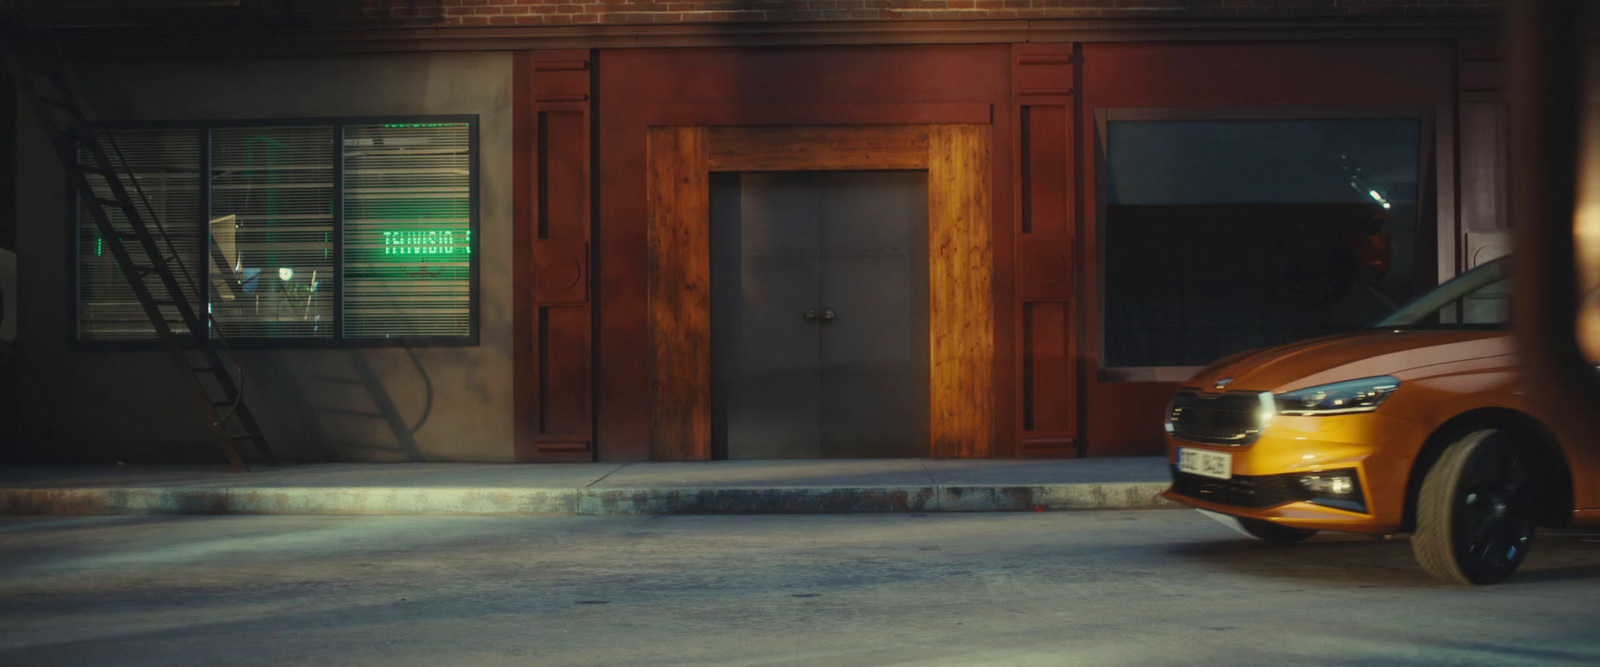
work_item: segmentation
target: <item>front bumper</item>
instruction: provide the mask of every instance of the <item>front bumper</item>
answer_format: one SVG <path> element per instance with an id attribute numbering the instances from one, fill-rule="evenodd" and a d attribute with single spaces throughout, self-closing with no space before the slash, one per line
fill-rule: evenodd
<path id="1" fill-rule="evenodd" d="M 1278 416 L 1253 444 L 1235 447 L 1193 442 L 1168 436 L 1169 464 L 1173 466 L 1176 484 L 1162 495 L 1181 504 L 1234 516 L 1266 520 L 1297 528 L 1379 534 L 1398 532 L 1403 524 L 1408 471 L 1428 433 L 1422 425 L 1373 413 L 1319 417 Z M 1365 510 L 1358 511 L 1309 502 L 1292 475 L 1351 469 L 1359 478 Z M 1176 449 L 1183 447 L 1231 454 L 1233 480 L 1214 479 L 1206 489 L 1176 476 Z"/>

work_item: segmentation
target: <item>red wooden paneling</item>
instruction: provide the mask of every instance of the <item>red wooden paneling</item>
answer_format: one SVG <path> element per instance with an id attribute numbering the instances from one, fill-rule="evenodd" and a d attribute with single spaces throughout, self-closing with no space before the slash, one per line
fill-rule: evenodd
<path id="1" fill-rule="evenodd" d="M 583 110 L 548 110 L 554 103 L 542 102 L 538 116 L 539 174 L 539 234 L 541 239 L 586 239 L 588 231 L 588 200 L 587 166 L 588 160 L 587 113 Z M 564 98 L 570 94 L 555 95 Z"/>
<path id="2" fill-rule="evenodd" d="M 581 305 L 587 301 L 588 287 L 588 244 L 582 238 L 563 238 L 559 239 L 539 239 L 534 242 L 533 252 L 535 292 L 534 297 L 538 306 L 566 305 Z"/>
<path id="3" fill-rule="evenodd" d="M 518 54 L 514 60 L 514 276 L 514 403 L 516 412 L 515 451 L 516 461 L 588 461 L 594 459 L 593 342 L 589 247 L 591 233 L 590 122 L 592 55 L 587 51 L 550 51 Z"/>
<path id="4" fill-rule="evenodd" d="M 538 235 L 535 221 L 537 202 L 536 186 L 537 146 L 536 118 L 533 97 L 534 78 L 531 53 L 524 52 L 513 55 L 513 226 L 513 350 L 513 460 L 520 461 L 529 457 L 538 431 L 537 402 L 538 367 L 535 330 L 538 325 L 538 309 L 534 306 L 533 247 Z"/>
<path id="5" fill-rule="evenodd" d="M 1072 144 L 1076 80 L 1074 44 L 1027 44 L 1012 47 L 1015 114 L 1019 121 L 1015 137 L 1019 167 L 1017 230 L 1018 337 L 1021 351 L 1018 421 L 1021 434 L 1019 456 L 1077 456 L 1078 402 L 1076 359 L 1072 352 L 1077 262 L 1075 240 L 1077 198 Z"/>
<path id="6" fill-rule="evenodd" d="M 1035 399 L 1029 402 L 1024 421 L 1024 450 L 1039 450 L 1069 448 L 1076 425 L 1076 380 L 1073 368 L 1075 360 L 1071 350 L 1070 301 L 1029 302 L 1025 306 L 1024 319 L 1027 338 L 1024 354 L 1027 361 L 1029 394 Z"/>
<path id="7" fill-rule="evenodd" d="M 652 126 L 793 124 L 795 109 L 804 109 L 804 125 L 963 123 L 992 109 L 992 137 L 1013 136 L 1009 47 L 1001 45 L 726 49 L 618 50 L 599 53 L 596 115 L 599 196 L 593 290 L 599 308 L 597 344 L 597 436 L 600 458 L 609 462 L 651 459 L 652 412 L 649 399 L 649 277 L 646 139 Z M 1012 141 L 993 141 L 991 160 L 994 323 L 994 415 L 1016 414 L 1016 278 Z M 1014 456 L 1017 444 L 1017 419 L 993 419 L 995 456 Z"/>
<path id="8" fill-rule="evenodd" d="M 1213 44 L 1087 44 L 1082 47 L 1078 89 L 1084 114 L 1090 119 L 1097 109 L 1156 107 L 1293 107 L 1424 106 L 1433 108 L 1433 164 L 1424 166 L 1425 189 L 1437 185 L 1433 220 L 1422 219 L 1426 232 L 1437 231 L 1440 272 L 1454 266 L 1456 217 L 1455 180 L 1455 53 L 1451 43 L 1440 42 L 1393 45 L 1369 44 L 1247 43 Z M 1161 411 L 1179 382 L 1119 382 L 1102 378 L 1099 354 L 1101 329 L 1097 249 L 1099 225 L 1096 202 L 1096 129 L 1093 122 L 1081 122 L 1077 152 L 1084 167 L 1081 180 L 1084 197 L 1079 229 L 1083 265 L 1078 350 L 1085 372 L 1087 454 L 1095 456 L 1156 455 L 1163 451 Z"/>
<path id="9" fill-rule="evenodd" d="M 1020 293 L 1023 302 L 1055 301 L 1069 301 L 1072 297 L 1075 286 L 1072 235 L 1067 233 L 1045 234 L 1025 234 L 1019 236 L 1018 255 L 1020 267 Z"/>
<path id="10" fill-rule="evenodd" d="M 927 126 L 913 125 L 808 125 L 804 126 L 747 126 L 710 128 L 711 146 L 707 164 L 712 171 L 787 171 L 868 169 L 891 170 L 922 170 L 928 168 L 929 134 Z"/>
<path id="11" fill-rule="evenodd" d="M 1073 232 L 1075 202 L 1070 138 L 1073 113 L 1069 98 L 1062 99 L 1059 103 L 1040 103 L 1036 97 L 1019 95 L 1022 169 L 1022 233 L 1027 234 L 1069 234 Z"/>
<path id="12" fill-rule="evenodd" d="M 576 436 L 585 436 L 590 430 L 590 403 L 589 308 L 581 306 L 541 307 L 539 364 L 541 372 L 539 380 L 540 394 L 539 416 L 541 429 L 534 451 L 549 452 L 549 444 L 568 445 L 559 449 L 567 454 L 571 445 L 587 444 L 587 440 Z"/>
<path id="13" fill-rule="evenodd" d="M 659 125 L 727 126 L 870 125 L 920 124 L 989 124 L 992 120 L 992 104 L 978 102 L 856 103 L 819 103 L 797 102 L 785 104 L 666 104 L 652 106 L 647 112 L 653 123 Z"/>

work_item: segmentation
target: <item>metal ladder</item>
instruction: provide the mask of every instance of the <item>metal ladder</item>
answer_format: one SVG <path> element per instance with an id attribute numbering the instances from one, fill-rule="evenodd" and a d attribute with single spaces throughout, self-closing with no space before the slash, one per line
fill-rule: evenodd
<path id="1" fill-rule="evenodd" d="M 154 328 L 161 345 L 181 371 L 184 383 L 228 461 L 240 473 L 249 469 L 236 444 L 247 441 L 262 462 L 275 465 L 275 460 L 256 420 L 244 400 L 243 369 L 208 311 L 199 314 L 182 292 L 186 284 L 194 295 L 202 293 L 182 254 L 176 251 L 132 170 L 126 176 L 143 207 L 137 206 L 111 156 L 123 162 L 114 137 L 100 131 L 87 117 L 72 84 L 68 63 L 59 48 L 29 48 L 13 33 L 1 37 L 11 44 L 1 50 L 18 88 L 51 141 L 64 168 L 69 187 L 76 194 L 81 207 L 90 214 L 102 238 Z M 174 331 L 161 308 L 175 308 L 183 323 L 184 331 Z M 112 224 L 112 212 L 121 212 L 128 225 L 120 230 Z M 162 244 L 150 233 L 152 225 L 162 235 Z M 105 186 L 97 191 L 91 179 L 101 179 Z M 209 245 L 209 235 L 200 241 Z"/>

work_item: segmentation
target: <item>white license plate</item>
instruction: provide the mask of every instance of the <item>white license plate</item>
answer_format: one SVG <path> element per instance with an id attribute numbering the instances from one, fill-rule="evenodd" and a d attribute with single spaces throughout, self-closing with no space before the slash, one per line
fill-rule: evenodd
<path id="1" fill-rule="evenodd" d="M 1178 467 L 1181 472 L 1222 479 L 1229 479 L 1231 475 L 1231 454 L 1188 448 L 1178 448 Z"/>

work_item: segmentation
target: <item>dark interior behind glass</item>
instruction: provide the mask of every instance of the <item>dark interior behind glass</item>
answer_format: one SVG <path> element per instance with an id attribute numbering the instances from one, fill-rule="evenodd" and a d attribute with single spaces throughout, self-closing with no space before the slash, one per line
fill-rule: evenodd
<path id="1" fill-rule="evenodd" d="M 1419 241 L 1419 163 L 1422 121 L 1415 119 L 1361 119 L 1111 121 L 1106 124 L 1103 233 L 1105 301 L 1104 365 L 1108 367 L 1201 366 L 1234 352 L 1361 328 L 1416 295 L 1423 273 L 1418 256 L 1430 246 Z"/>
<path id="2" fill-rule="evenodd" d="M 1509 322 L 1512 287 L 1511 265 L 1509 258 L 1503 258 L 1478 267 L 1420 295 L 1373 324 L 1371 328 L 1394 329 L 1504 329 Z"/>

